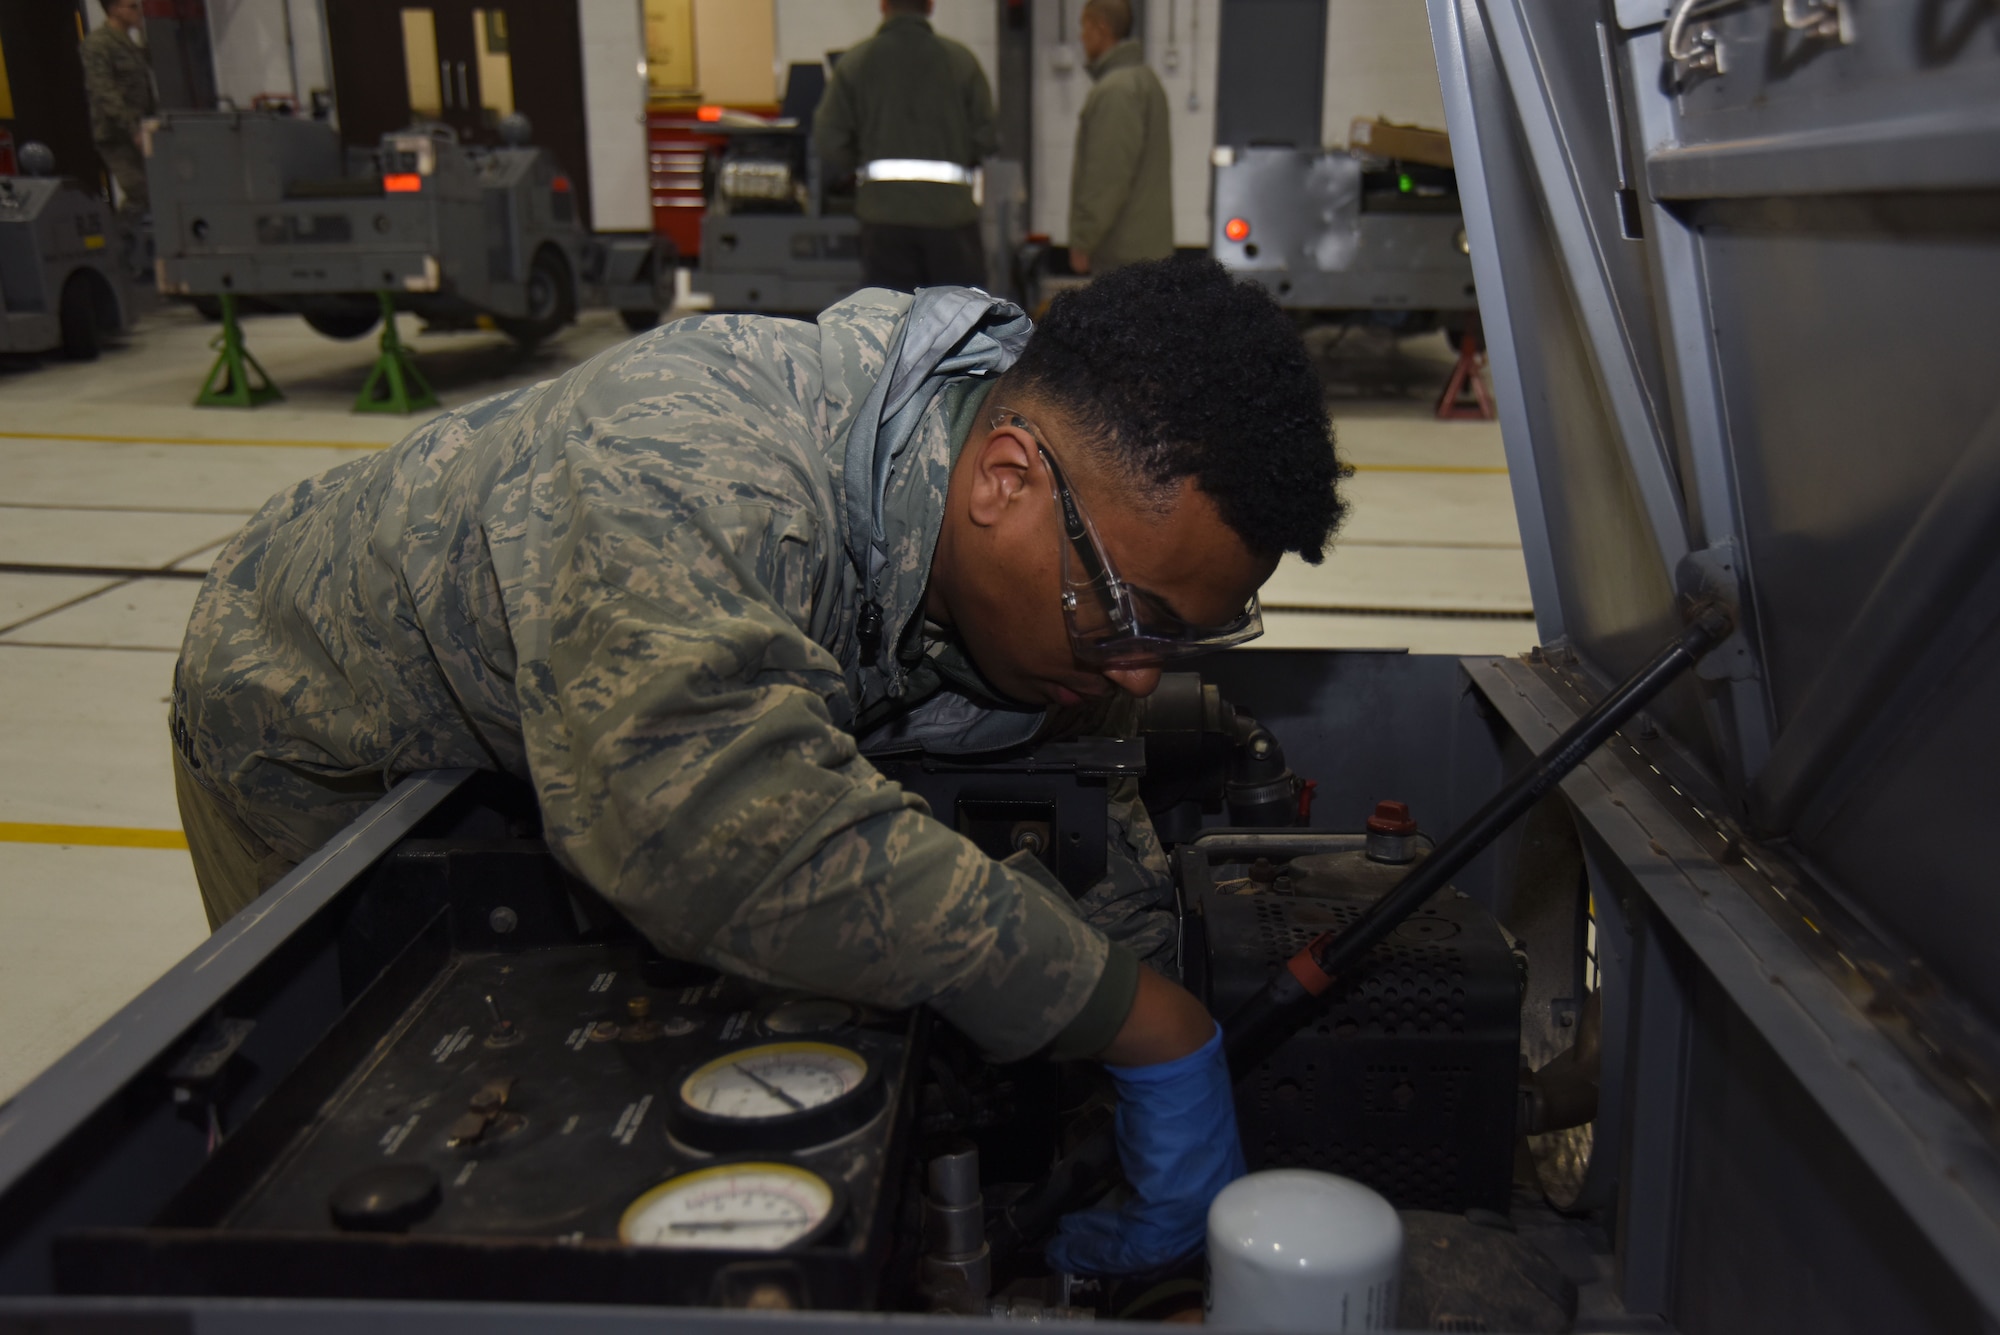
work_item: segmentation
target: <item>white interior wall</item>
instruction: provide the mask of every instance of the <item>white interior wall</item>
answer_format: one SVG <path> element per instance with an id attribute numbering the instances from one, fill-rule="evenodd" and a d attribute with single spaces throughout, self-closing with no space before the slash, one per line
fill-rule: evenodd
<path id="1" fill-rule="evenodd" d="M 1209 153 L 1214 137 L 1214 90 L 1219 0 L 1137 0 L 1148 62 L 1164 83 L 1171 116 L 1176 245 L 1202 247 L 1209 241 Z M 1048 234 L 1059 244 L 1066 244 L 1070 180 L 1077 121 L 1091 82 L 1077 42 L 1076 27 L 1083 0 L 1033 0 L 1034 145 L 1031 228 Z"/>
<path id="2" fill-rule="evenodd" d="M 601 231 L 648 231 L 652 226 L 647 175 L 645 119 L 647 92 L 642 0 L 579 0 L 584 106 L 591 192 L 591 215 L 594 228 Z"/>
<path id="3" fill-rule="evenodd" d="M 776 38 L 776 75 L 781 92 L 789 64 L 823 61 L 828 51 L 844 50 L 873 33 L 883 20 L 879 0 L 775 0 Z M 997 95 L 998 13 L 994 0 L 935 0 L 931 23 L 936 31 L 971 48 Z"/>
<path id="4" fill-rule="evenodd" d="M 308 107 L 312 89 L 332 87 L 321 0 L 210 0 L 206 6 L 218 95 L 246 108 L 258 93 L 296 95 L 303 110 Z"/>
<path id="5" fill-rule="evenodd" d="M 1326 145 L 1346 145 L 1352 121 L 1358 117 L 1375 117 L 1445 129 L 1442 97 L 1425 7 L 1409 0 L 1329 0 L 1322 140 Z"/>

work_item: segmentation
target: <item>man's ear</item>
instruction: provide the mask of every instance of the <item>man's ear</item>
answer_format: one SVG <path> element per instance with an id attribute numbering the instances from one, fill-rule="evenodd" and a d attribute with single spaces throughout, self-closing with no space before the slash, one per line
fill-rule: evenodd
<path id="1" fill-rule="evenodd" d="M 1025 500 L 1039 461 L 1033 440 L 1019 427 L 999 426 L 969 441 L 966 448 L 975 452 L 971 464 L 968 516 L 977 526 L 988 527 L 996 525 L 1007 515 L 1009 507 Z"/>

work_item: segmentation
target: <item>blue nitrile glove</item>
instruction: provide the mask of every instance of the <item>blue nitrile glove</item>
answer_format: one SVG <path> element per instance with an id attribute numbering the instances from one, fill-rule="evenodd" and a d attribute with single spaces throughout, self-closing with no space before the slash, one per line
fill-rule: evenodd
<path id="1" fill-rule="evenodd" d="M 1238 1133 L 1230 1078 L 1219 1025 L 1214 1036 L 1196 1052 L 1169 1062 L 1143 1067 L 1107 1067 L 1117 1088 L 1116 1137 L 1120 1160 L 1133 1195 L 1119 1209 L 1082 1211 L 1065 1216 L 1044 1254 L 1051 1268 L 1072 1274 L 1119 1275 L 1155 1270 L 1195 1253 L 1204 1244 L 1208 1209 L 1215 1195 L 1246 1171 Z"/>

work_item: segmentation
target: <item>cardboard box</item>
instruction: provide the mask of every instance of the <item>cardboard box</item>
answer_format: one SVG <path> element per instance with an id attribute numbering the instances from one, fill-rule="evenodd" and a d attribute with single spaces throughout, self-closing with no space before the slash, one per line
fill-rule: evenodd
<path id="1" fill-rule="evenodd" d="M 1445 132 L 1409 125 L 1401 125 L 1378 119 L 1356 118 L 1350 128 L 1349 149 L 1383 158 L 1400 160 L 1448 169 L 1453 165 L 1449 139 Z"/>

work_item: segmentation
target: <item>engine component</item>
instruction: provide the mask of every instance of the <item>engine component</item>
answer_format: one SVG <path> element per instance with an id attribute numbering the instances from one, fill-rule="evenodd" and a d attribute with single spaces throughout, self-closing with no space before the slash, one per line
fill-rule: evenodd
<path id="1" fill-rule="evenodd" d="M 1519 1034 L 1520 974 L 1506 937 L 1488 911 L 1463 896 L 1448 893 L 1414 912 L 1390 937 L 1342 975 L 1327 1011 L 1294 1033 L 1255 1066 L 1238 1072 L 1237 1109 L 1246 1158 L 1251 1168 L 1303 1167 L 1338 1173 L 1378 1190 L 1397 1206 L 1459 1212 L 1475 1207 L 1505 1212 L 1510 1200 Z M 1184 897 L 1204 929 L 1207 1001 L 1216 1014 L 1229 1015 L 1246 1002 L 1297 949 L 1323 932 L 1341 932 L 1381 899 L 1407 869 L 1373 862 L 1366 853 L 1367 836 L 1297 834 L 1246 839 L 1221 833 L 1187 845 L 1177 855 Z M 1258 862 L 1270 869 L 1268 883 L 1256 879 Z"/>
<path id="2" fill-rule="evenodd" d="M 1396 1212 L 1378 1193 L 1348 1179 L 1320 1172 L 1294 1169 L 1252 1173 L 1222 1190 L 1211 1206 L 1208 1225 L 1209 1322 L 1231 1329 L 1310 1332 L 1398 1329 L 1398 1282 L 1403 1253 L 1403 1228 Z"/>
<path id="3" fill-rule="evenodd" d="M 1572 725 L 1524 771 L 1508 782 L 1437 850 L 1339 932 L 1327 931 L 1311 940 L 1223 1023 L 1233 1069 L 1241 1078 L 1314 1017 L 1320 995 L 1333 985 L 1336 973 L 1350 971 L 1470 860 L 1554 787 L 1674 679 L 1728 638 L 1736 626 L 1733 613 L 1717 603 L 1704 603 L 1688 609 L 1689 625 L 1642 667 Z M 1111 1132 L 1106 1128 L 1080 1142 L 1001 1214 L 995 1231 L 996 1251 L 1011 1253 L 1023 1240 L 1042 1235 L 1069 1205 L 1101 1187 L 1114 1156 Z"/>
<path id="4" fill-rule="evenodd" d="M 984 1310 L 992 1285 L 991 1253 L 986 1243 L 978 1150 L 970 1144 L 962 1144 L 932 1158 L 927 1165 L 927 1190 L 924 1200 L 924 1226 L 927 1248 L 922 1264 L 921 1288 L 936 1310 L 975 1314 Z"/>
<path id="5" fill-rule="evenodd" d="M 1450 839 L 1344 931 L 1324 933 L 1310 942 L 1227 1022 L 1233 1068 L 1248 1070 L 1308 1020 L 1317 1008 L 1316 999 L 1399 925 L 1506 828 L 1523 815 L 1665 687 L 1728 638 L 1735 628 L 1734 616 L 1717 603 L 1692 607 L 1686 628 L 1574 724 L 1455 831 Z"/>
<path id="6" fill-rule="evenodd" d="M 926 799 L 933 812 L 997 860 L 1022 851 L 1033 853 L 1073 895 L 1080 895 L 1106 875 L 1108 785 L 1148 773 L 1150 752 L 1141 741 L 1092 737 L 1043 744 L 1020 752 L 961 760 L 918 753 L 870 757 L 883 774 Z"/>
<path id="7" fill-rule="evenodd" d="M 1146 773 L 1140 793 L 1162 841 L 1170 847 L 1199 835 L 1204 814 L 1227 810 L 1230 824 L 1255 828 L 1296 824 L 1301 783 L 1291 771 L 1276 737 L 1247 714 L 1236 709 L 1196 673 L 1166 673 L 1141 706 L 1138 730 L 1146 745 Z"/>

